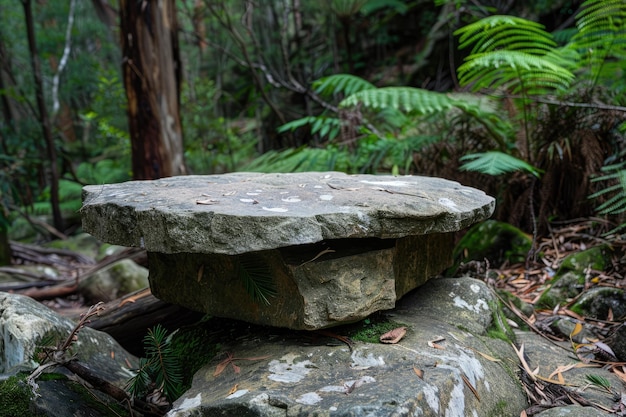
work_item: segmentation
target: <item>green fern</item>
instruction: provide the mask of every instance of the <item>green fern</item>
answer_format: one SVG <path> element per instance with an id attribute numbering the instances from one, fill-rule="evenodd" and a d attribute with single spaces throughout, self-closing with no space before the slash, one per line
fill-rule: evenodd
<path id="1" fill-rule="evenodd" d="M 454 33 L 460 36 L 459 40 L 461 49 L 474 45 L 469 55 L 458 69 L 459 82 L 462 86 L 471 84 L 474 91 L 482 89 L 504 89 L 515 94 L 541 94 L 550 90 L 567 89 L 575 77 L 567 68 L 571 62 L 571 57 L 560 53 L 551 34 L 545 31 L 540 24 L 517 17 L 496 15 L 485 18 L 458 30 Z"/>
<path id="2" fill-rule="evenodd" d="M 347 160 L 350 155 L 344 150 L 333 147 L 323 149 L 317 148 L 309 148 L 304 146 L 295 149 L 277 150 L 268 151 L 255 159 L 243 168 L 244 171 L 257 172 L 289 172 L 322 171 L 332 170 L 341 171 L 349 171 Z"/>
<path id="3" fill-rule="evenodd" d="M 310 125 L 311 129 L 310 131 L 312 135 L 318 134 L 322 138 L 326 138 L 329 140 L 335 139 L 339 134 L 341 127 L 341 120 L 335 117 L 315 116 L 310 116 L 302 118 L 286 123 L 277 129 L 278 133 L 282 133 L 286 131 L 293 131 L 303 126 Z"/>
<path id="4" fill-rule="evenodd" d="M 453 107 L 454 102 L 445 94 L 417 88 L 405 87 L 386 87 L 382 88 L 362 91 L 352 94 L 341 101 L 340 107 L 354 107 L 360 104 L 366 108 L 381 110 L 389 107 L 400 110 L 407 113 L 423 115 L 443 112 Z"/>
<path id="5" fill-rule="evenodd" d="M 622 0 L 589 0 L 583 3 L 581 10 L 576 17 L 576 24 L 578 31 L 573 37 L 569 47 L 578 51 L 582 58 L 580 66 L 590 68 L 589 77 L 593 88 L 601 80 L 609 84 L 614 83 L 616 78 L 621 78 L 618 74 L 623 73 L 624 69 L 623 62 L 626 58 L 626 3 Z M 610 59 L 616 60 L 617 65 L 611 65 Z"/>
<path id="6" fill-rule="evenodd" d="M 167 336 L 167 332 L 159 323 L 153 328 L 148 330 L 148 334 L 144 338 L 146 357 L 141 359 L 135 376 L 128 381 L 127 388 L 131 394 L 136 397 L 146 395 L 153 383 L 157 389 L 161 389 L 168 400 L 172 402 L 182 395 L 183 380 L 180 361 L 174 354 Z"/>
<path id="7" fill-rule="evenodd" d="M 551 51 L 556 47 L 556 43 L 550 34 L 544 30 L 543 25 L 518 17 L 503 15 L 494 15 L 482 19 L 457 30 L 453 33 L 459 37 L 459 48 L 463 49 L 472 44 L 475 44 L 471 51 L 471 55 L 502 50 L 510 51 L 514 50 L 532 54 L 543 55 Z"/>
<path id="8" fill-rule="evenodd" d="M 626 162 L 607 166 L 602 169 L 606 174 L 592 179 L 592 182 L 613 182 L 614 184 L 602 189 L 599 191 L 590 195 L 591 199 L 613 195 L 595 209 L 599 214 L 608 215 L 617 215 L 626 212 Z"/>
<path id="9" fill-rule="evenodd" d="M 325 77 L 313 82 L 312 87 L 317 94 L 329 97 L 339 95 L 348 96 L 359 92 L 376 88 L 377 87 L 360 77 L 349 74 L 337 74 Z"/>
<path id="10" fill-rule="evenodd" d="M 460 158 L 461 161 L 468 161 L 460 167 L 461 170 L 474 171 L 494 176 L 517 171 L 526 171 L 539 178 L 541 171 L 537 168 L 520 159 L 504 153 L 495 151 L 481 153 L 469 154 Z"/>
<path id="11" fill-rule="evenodd" d="M 255 302 L 270 306 L 269 298 L 276 296 L 278 292 L 271 271 L 263 258 L 254 254 L 244 254 L 237 257 L 238 265 L 237 274 L 242 281 L 247 292 Z"/>

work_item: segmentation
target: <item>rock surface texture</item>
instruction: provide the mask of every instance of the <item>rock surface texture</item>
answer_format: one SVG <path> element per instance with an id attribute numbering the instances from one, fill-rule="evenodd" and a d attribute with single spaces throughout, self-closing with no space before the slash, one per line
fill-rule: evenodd
<path id="1" fill-rule="evenodd" d="M 37 348 L 43 346 L 54 346 L 66 339 L 76 324 L 71 320 L 60 316 L 48 308 L 28 297 L 0 292 L 0 378 L 4 379 L 21 371 L 31 372 L 37 365 L 32 359 Z M 78 361 L 101 378 L 121 388 L 125 386 L 126 382 L 135 374 L 129 369 L 137 367 L 138 360 L 126 351 L 108 334 L 86 327 L 81 330 L 77 342 L 69 349 L 75 354 Z M 70 378 L 48 380 L 42 378 L 37 381 L 39 396 L 32 401 L 31 406 L 32 415 L 51 417 L 79 416 L 92 416 L 97 417 L 104 415 L 92 408 L 93 404 L 76 394 L 77 382 Z M 48 371 L 69 374 L 63 367 L 51 367 Z M 103 404 L 114 401 L 103 398 L 99 400 Z"/>
<path id="2" fill-rule="evenodd" d="M 295 329 L 318 329 L 359 320 L 374 312 L 393 308 L 399 298 L 450 266 L 454 233 L 490 216 L 496 201 L 481 191 L 439 178 L 350 175 L 335 172 L 289 174 L 240 173 L 210 176 L 191 176 L 84 187 L 83 229 L 104 241 L 121 245 L 146 247 L 150 261 L 150 283 L 154 295 L 165 301 L 218 316 Z M 264 296 L 251 299 L 250 281 L 263 286 L 258 292 Z"/>
<path id="3" fill-rule="evenodd" d="M 219 344 L 221 353 L 195 374 L 191 388 L 175 402 L 167 417 L 243 416 L 270 417 L 330 416 L 335 417 L 511 417 L 524 415 L 540 417 L 596 417 L 613 415 L 616 398 L 606 390 L 590 389 L 587 375 L 605 378 L 617 392 L 622 385 L 617 376 L 605 368 L 584 366 L 571 352 L 571 342 L 556 343 L 534 333 L 508 330 L 495 295 L 482 281 L 470 278 L 432 279 L 399 301 L 396 309 L 380 314 L 398 326 L 406 327 L 406 335 L 396 344 L 356 342 L 352 349 L 323 333 L 294 331 L 250 325 L 230 320 L 204 323 L 213 333 L 204 340 L 207 346 Z M 526 362 L 544 378 L 559 369 L 567 387 L 550 385 L 538 379 L 538 391 L 526 385 L 535 396 L 548 392 L 544 406 L 530 405 L 521 381 L 520 361 L 513 347 L 524 352 Z M 356 337 L 363 324 L 333 328 L 335 334 Z M 568 395 L 562 391 L 556 400 L 549 392 L 557 388 L 564 389 L 586 405 L 568 405 Z"/>

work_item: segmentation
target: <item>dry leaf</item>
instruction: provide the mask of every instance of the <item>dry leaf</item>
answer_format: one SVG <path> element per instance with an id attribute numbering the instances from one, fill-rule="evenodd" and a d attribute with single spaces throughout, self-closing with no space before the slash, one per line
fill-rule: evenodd
<path id="1" fill-rule="evenodd" d="M 423 379 L 423 375 L 424 371 L 413 366 L 413 369 L 416 375 L 421 379 Z"/>
<path id="2" fill-rule="evenodd" d="M 230 362 L 232 358 L 228 358 L 218 364 L 214 373 L 213 376 L 218 376 L 223 372 Z"/>
<path id="3" fill-rule="evenodd" d="M 468 379 L 464 374 L 461 374 L 461 376 L 463 380 L 466 385 L 471 391 L 475 396 L 480 403 L 480 398 L 476 390 L 472 385 Z"/>
<path id="4" fill-rule="evenodd" d="M 501 362 L 501 360 L 496 358 L 477 350 L 470 347 L 466 347 L 469 349 L 480 355 L 484 358 L 492 362 Z"/>
<path id="5" fill-rule="evenodd" d="M 574 328 L 570 334 L 570 339 L 582 331 L 583 327 L 581 323 L 579 322 L 577 322 Z"/>
<path id="6" fill-rule="evenodd" d="M 204 200 L 196 200 L 196 204 L 203 205 L 210 205 L 218 203 L 218 200 L 206 199 Z"/>
<path id="7" fill-rule="evenodd" d="M 440 342 L 445 341 L 445 338 L 440 336 L 437 336 L 436 338 L 427 342 L 429 347 L 437 349 L 443 350 L 446 348 L 441 345 L 440 345 L 436 342 Z"/>
<path id="8" fill-rule="evenodd" d="M 399 342 L 403 338 L 406 333 L 407 327 L 398 327 L 380 336 L 380 343 L 394 344 Z"/>

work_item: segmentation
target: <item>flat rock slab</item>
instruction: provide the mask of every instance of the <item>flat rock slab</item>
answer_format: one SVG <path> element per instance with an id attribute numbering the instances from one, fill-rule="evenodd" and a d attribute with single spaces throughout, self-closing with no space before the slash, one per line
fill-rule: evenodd
<path id="1" fill-rule="evenodd" d="M 125 246 L 145 247 L 148 251 L 164 253 L 218 253 L 231 255 L 335 239 L 375 237 L 384 239 L 426 234 L 458 231 L 489 217 L 494 210 L 495 200 L 481 191 L 439 178 L 404 176 L 349 175 L 337 172 L 310 172 L 289 174 L 237 173 L 207 176 L 180 176 L 151 181 L 140 181 L 84 187 L 84 204 L 81 211 L 84 229 L 102 241 Z"/>
<path id="2" fill-rule="evenodd" d="M 377 311 L 391 309 L 399 298 L 450 266 L 455 232 L 491 216 L 496 201 L 482 192 L 451 181 L 430 177 L 351 175 L 335 172 L 311 172 L 291 174 L 239 173 L 209 176 L 190 176 L 84 187 L 83 229 L 104 241 L 118 245 L 146 247 L 150 262 L 150 284 L 154 295 L 162 300 L 212 315 L 295 329 L 318 329 L 359 320 Z"/>

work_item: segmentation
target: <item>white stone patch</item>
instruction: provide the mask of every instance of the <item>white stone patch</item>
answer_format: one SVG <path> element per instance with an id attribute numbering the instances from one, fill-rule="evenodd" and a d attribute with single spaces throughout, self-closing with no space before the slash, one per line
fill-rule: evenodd
<path id="1" fill-rule="evenodd" d="M 287 212 L 288 210 L 287 208 L 281 207 L 265 207 L 266 206 L 262 207 L 262 209 L 267 211 L 274 212 Z"/>
<path id="2" fill-rule="evenodd" d="M 285 202 L 292 203 L 299 202 L 303 201 L 297 196 L 290 196 L 288 197 L 280 199 Z"/>
<path id="3" fill-rule="evenodd" d="M 443 414 L 447 417 L 465 417 L 465 399 L 464 390 L 465 384 L 461 376 L 462 373 L 468 380 L 472 386 L 477 387 L 479 381 L 485 381 L 485 372 L 479 360 L 470 352 L 459 349 L 457 357 L 451 354 L 447 354 L 442 351 L 430 354 L 424 352 L 425 355 L 438 361 L 437 368 L 448 370 L 450 374 L 450 377 L 454 379 L 454 385 L 450 394 L 450 400 Z M 433 408 L 437 392 L 433 391 L 431 398 L 434 403 L 429 402 L 425 389 L 424 393 L 429 405 Z M 490 391 L 486 384 L 485 388 Z"/>
<path id="4" fill-rule="evenodd" d="M 479 313 L 481 309 L 484 310 L 488 310 L 488 306 L 485 300 L 479 298 L 474 305 L 470 305 L 467 301 L 463 300 L 460 296 L 454 296 L 453 301 L 455 306 L 458 307 L 467 309 L 475 313 Z"/>
<path id="5" fill-rule="evenodd" d="M 260 192 L 247 192 L 246 195 L 253 196 L 261 195 L 260 194 Z"/>
<path id="6" fill-rule="evenodd" d="M 257 200 L 245 198 L 241 198 L 240 201 L 246 203 L 252 203 L 256 201 Z"/>
<path id="7" fill-rule="evenodd" d="M 337 411 L 338 408 L 335 406 L 331 406 L 329 409 L 329 411 Z"/>
<path id="8" fill-rule="evenodd" d="M 191 398 L 185 398 L 182 403 L 177 407 L 171 410 L 167 413 L 166 417 L 174 417 L 178 416 L 179 412 L 183 412 L 189 409 L 195 408 L 201 406 L 201 395 L 199 392 L 195 397 Z"/>
<path id="9" fill-rule="evenodd" d="M 480 292 L 480 287 L 476 284 L 471 284 L 470 287 L 471 290 L 476 294 Z"/>
<path id="10" fill-rule="evenodd" d="M 295 400 L 298 404 L 299 403 L 307 405 L 314 405 L 322 401 L 322 397 L 320 396 L 315 392 L 310 392 L 302 395 Z"/>
<path id="11" fill-rule="evenodd" d="M 226 397 L 226 399 L 233 399 L 238 398 L 243 396 L 249 392 L 249 390 L 244 389 L 242 390 L 238 390 L 236 391 L 232 394 Z"/>
<path id="12" fill-rule="evenodd" d="M 449 199 L 444 197 L 438 199 L 439 204 L 440 204 L 447 207 L 453 212 L 459 212 L 462 211 L 458 209 L 456 203 Z"/>
<path id="13" fill-rule="evenodd" d="M 319 199 L 325 201 L 329 201 L 333 199 L 334 197 L 332 195 L 324 194 L 319 196 Z"/>
<path id="14" fill-rule="evenodd" d="M 430 408 L 434 411 L 435 414 L 438 414 L 440 405 L 439 402 L 438 389 L 439 388 L 435 386 L 426 384 L 422 390 L 425 399 Z"/>
<path id="15" fill-rule="evenodd" d="M 384 359 L 380 356 L 376 357 L 371 353 L 368 353 L 366 357 L 360 350 L 356 350 L 351 354 L 352 362 L 351 367 L 355 369 L 367 369 L 371 367 L 381 366 L 385 365 Z"/>
<path id="16" fill-rule="evenodd" d="M 457 371 L 454 376 L 456 381 L 450 393 L 450 400 L 444 414 L 447 417 L 465 417 L 465 404 L 464 383 Z M 453 368 L 451 367 L 445 367 L 448 368 Z"/>
<path id="17" fill-rule="evenodd" d="M 278 194 L 282 194 L 281 195 L 289 194 L 289 191 L 283 191 Z"/>
<path id="18" fill-rule="evenodd" d="M 296 363 L 293 362 L 297 355 L 285 355 L 279 360 L 273 360 L 268 364 L 270 373 L 268 378 L 276 382 L 291 383 L 295 383 L 301 381 L 312 369 L 308 366 L 313 364 L 311 361 L 307 360 Z"/>
<path id="19" fill-rule="evenodd" d="M 381 186 L 387 186 L 406 187 L 411 186 L 411 184 L 405 181 L 397 180 L 399 181 L 377 181 L 361 180 L 363 181 L 359 181 L 362 183 Z"/>
<path id="20" fill-rule="evenodd" d="M 319 185 L 315 185 L 314 188 L 319 189 L 323 188 L 323 186 Z"/>

